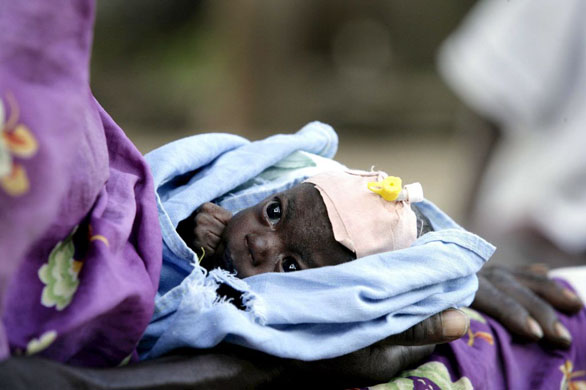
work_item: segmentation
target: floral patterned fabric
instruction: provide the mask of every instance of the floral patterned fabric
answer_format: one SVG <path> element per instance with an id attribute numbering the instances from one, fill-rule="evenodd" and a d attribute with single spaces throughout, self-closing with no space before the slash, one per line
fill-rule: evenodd
<path id="1" fill-rule="evenodd" d="M 513 337 L 498 323 L 489 317 L 470 309 L 465 309 L 471 320 L 470 330 L 466 336 L 451 343 L 439 346 L 429 361 L 415 368 L 404 372 L 391 382 L 370 387 L 374 390 L 502 390 L 521 390 L 550 389 L 571 390 L 586 389 L 586 336 L 583 331 L 586 325 L 586 309 L 571 318 L 560 313 L 561 320 L 571 333 L 573 337 L 572 347 L 568 350 L 554 349 L 542 344 L 524 342 Z"/>
<path id="2" fill-rule="evenodd" d="M 0 175 L 0 314 L 0 358 L 13 354 L 35 354 L 75 364 L 102 366 L 115 366 L 129 359 L 152 314 L 161 263 L 161 238 L 151 176 L 142 156 L 95 100 L 89 88 L 89 60 L 94 9 L 93 0 L 32 0 L 22 1 L 0 0 Z"/>
<path id="3" fill-rule="evenodd" d="M 0 186 L 4 192 L 12 196 L 19 196 L 24 194 L 29 191 L 30 186 L 27 174 L 25 168 L 13 158 L 29 159 L 34 156 L 38 149 L 38 144 L 35 138 L 26 125 L 19 123 L 19 108 L 18 103 L 11 93 L 7 93 L 4 102 L 0 97 Z"/>
<path id="4" fill-rule="evenodd" d="M 161 263 L 161 238 L 151 176 L 141 156 L 119 128 L 95 101 L 88 87 L 88 69 L 93 13 L 93 0 L 0 0 L 0 48 L 0 310 L 0 358 L 11 354 L 38 355 L 70 363 L 100 366 L 124 365 L 133 358 L 136 345 L 152 314 Z M 585 312 L 573 317 L 560 317 L 575 339 L 570 350 L 551 349 L 541 344 L 525 344 L 515 339 L 496 322 L 482 314 L 470 311 L 472 322 L 469 334 L 457 341 L 439 347 L 429 361 L 403 373 L 392 382 L 373 387 L 377 389 L 516 389 L 585 389 L 586 385 Z"/>

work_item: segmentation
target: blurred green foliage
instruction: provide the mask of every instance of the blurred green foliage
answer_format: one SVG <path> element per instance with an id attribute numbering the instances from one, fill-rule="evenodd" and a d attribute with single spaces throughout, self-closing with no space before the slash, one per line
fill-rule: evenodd
<path id="1" fill-rule="evenodd" d="M 434 57 L 440 44 L 472 4 L 463 0 L 432 2 L 421 0 L 324 0 L 320 1 L 252 0 L 215 1 L 101 0 L 98 7 L 92 68 L 92 86 L 97 97 L 126 130 L 145 132 L 173 132 L 223 130 L 258 136 L 277 131 L 291 131 L 308 121 L 318 119 L 331 123 L 341 132 L 393 135 L 422 135 L 432 132 L 450 132 L 454 126 L 457 102 L 435 73 Z"/>

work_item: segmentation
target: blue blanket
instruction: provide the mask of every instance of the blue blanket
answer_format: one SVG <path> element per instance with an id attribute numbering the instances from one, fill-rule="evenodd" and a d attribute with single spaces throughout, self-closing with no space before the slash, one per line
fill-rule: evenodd
<path id="1" fill-rule="evenodd" d="M 214 200 L 234 212 L 257 203 L 269 194 L 289 188 L 305 179 L 316 167 L 294 158 L 299 150 L 331 158 L 337 149 L 337 136 L 331 127 L 314 121 L 293 135 L 277 135 L 255 143 L 228 134 L 206 134 L 186 138 L 161 147 L 146 156 L 154 175 L 164 247 L 164 263 L 154 315 L 139 347 L 143 359 L 156 357 L 180 347 L 210 348 L 223 341 L 234 343 L 281 357 L 314 360 L 334 357 L 349 353 L 404 330 L 446 308 L 471 304 L 478 283 L 475 274 L 496 249 L 479 237 L 464 230 L 429 201 L 418 204 L 436 231 L 423 235 L 410 248 L 369 256 L 344 264 L 290 273 L 267 273 L 240 280 L 220 269 L 208 273 L 197 265 L 196 256 L 174 231 L 178 223 L 204 202 Z M 225 284 L 240 292 L 245 308 L 240 309 L 215 293 L 219 284 Z M 276 168 L 280 174 L 269 174 Z"/>

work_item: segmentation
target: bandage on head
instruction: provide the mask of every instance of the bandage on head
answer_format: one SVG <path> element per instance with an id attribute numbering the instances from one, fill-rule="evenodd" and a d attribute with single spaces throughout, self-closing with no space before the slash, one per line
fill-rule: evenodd
<path id="1" fill-rule="evenodd" d="M 355 253 L 357 258 L 373 254 L 406 248 L 410 246 L 417 238 L 416 227 L 416 217 L 409 204 L 423 200 L 423 192 L 420 184 L 416 183 L 402 186 L 401 178 L 390 176 L 381 171 L 369 171 L 348 170 L 326 172 L 309 178 L 304 182 L 313 183 L 322 197 L 333 229 L 335 239 L 340 243 Z"/>

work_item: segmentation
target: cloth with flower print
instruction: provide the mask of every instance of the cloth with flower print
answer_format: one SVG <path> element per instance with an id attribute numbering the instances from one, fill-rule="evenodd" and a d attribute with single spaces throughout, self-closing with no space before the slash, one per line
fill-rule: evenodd
<path id="1" fill-rule="evenodd" d="M 89 0 L 44 0 L 6 1 L 0 2 L 0 167 L 0 293 L 2 316 L 0 324 L 0 359 L 12 355 L 36 355 L 73 364 L 97 366 L 115 366 L 137 357 L 135 348 L 152 314 L 161 261 L 161 238 L 150 172 L 139 152 L 93 97 L 89 85 L 89 59 L 91 48 L 94 2 Z"/>
<path id="2" fill-rule="evenodd" d="M 468 333 L 461 338 L 446 344 L 438 345 L 434 353 L 427 361 L 412 369 L 404 371 L 388 383 L 376 385 L 368 388 L 374 390 L 401 390 L 405 389 L 422 390 L 479 390 L 483 389 L 498 390 L 527 390 L 542 389 L 581 390 L 586 389 L 586 336 L 584 330 L 586 323 L 586 308 L 574 315 L 558 314 L 558 318 L 570 332 L 573 338 L 572 345 L 567 349 L 554 348 L 544 343 L 527 342 L 512 335 L 499 322 L 479 312 L 467 308 L 463 309 L 471 319 Z M 571 285 L 559 278 L 558 281 L 564 286 L 573 290 Z"/>

